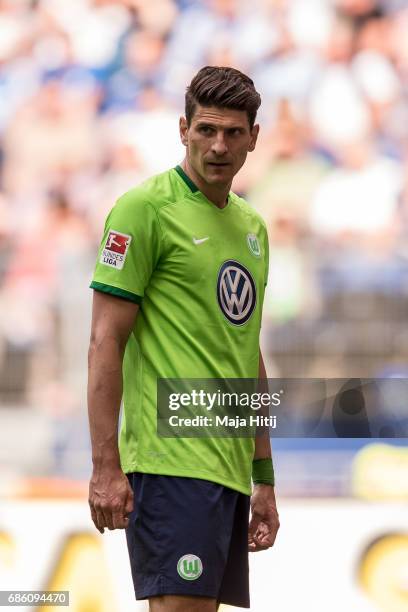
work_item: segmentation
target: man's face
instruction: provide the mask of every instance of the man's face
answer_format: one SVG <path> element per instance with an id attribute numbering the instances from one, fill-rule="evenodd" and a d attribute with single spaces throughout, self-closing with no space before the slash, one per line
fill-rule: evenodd
<path id="1" fill-rule="evenodd" d="M 233 110 L 214 107 L 197 106 L 189 127 L 185 118 L 180 118 L 180 132 L 182 143 L 187 147 L 187 157 L 190 167 L 209 185 L 228 186 L 245 161 L 247 153 L 254 150 L 259 129 L 257 124 L 251 130 L 246 111 Z"/>

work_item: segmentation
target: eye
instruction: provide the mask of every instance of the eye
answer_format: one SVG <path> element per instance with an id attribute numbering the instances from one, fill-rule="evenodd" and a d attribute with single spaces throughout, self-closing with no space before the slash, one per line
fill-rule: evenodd
<path id="1" fill-rule="evenodd" d="M 203 125 L 205 126 L 200 126 L 199 130 L 201 134 L 208 135 L 212 133 L 213 129 L 211 126 L 207 126 Z"/>

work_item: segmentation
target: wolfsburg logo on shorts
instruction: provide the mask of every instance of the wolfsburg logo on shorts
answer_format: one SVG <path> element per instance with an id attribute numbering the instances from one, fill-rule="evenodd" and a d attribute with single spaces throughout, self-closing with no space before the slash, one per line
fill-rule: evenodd
<path id="1" fill-rule="evenodd" d="M 178 573 L 183 579 L 188 580 L 196 580 L 202 574 L 203 570 L 203 566 L 200 558 L 193 554 L 186 554 L 180 558 L 177 564 L 177 569 Z"/>
<path id="2" fill-rule="evenodd" d="M 256 290 L 255 283 L 249 271 L 243 265 L 233 260 L 229 260 L 223 263 L 218 274 L 217 285 L 217 297 L 220 308 L 226 318 L 234 325 L 242 325 L 248 321 L 252 314 L 256 304 Z"/>
<path id="3" fill-rule="evenodd" d="M 132 237 L 128 235 L 112 230 L 109 233 L 102 251 L 100 259 L 100 263 L 120 270 L 123 268 L 130 243 L 131 243 Z"/>

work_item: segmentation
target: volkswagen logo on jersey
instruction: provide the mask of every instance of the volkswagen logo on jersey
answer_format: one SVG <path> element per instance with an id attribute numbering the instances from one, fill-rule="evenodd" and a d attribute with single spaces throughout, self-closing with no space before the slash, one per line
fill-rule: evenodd
<path id="1" fill-rule="evenodd" d="M 217 297 L 219 305 L 225 317 L 232 323 L 236 325 L 241 325 L 247 322 L 252 314 L 256 304 L 256 289 L 254 281 L 249 271 L 241 264 L 233 260 L 227 260 L 221 267 L 218 275 L 217 286 Z"/>

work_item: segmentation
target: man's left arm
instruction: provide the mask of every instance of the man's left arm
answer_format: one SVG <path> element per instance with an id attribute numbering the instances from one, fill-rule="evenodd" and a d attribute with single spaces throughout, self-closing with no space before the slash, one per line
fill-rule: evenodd
<path id="1" fill-rule="evenodd" d="M 249 525 L 249 551 L 254 552 L 267 549 L 274 544 L 279 527 L 279 518 L 276 503 L 274 485 L 274 476 L 272 462 L 272 456 L 269 432 L 267 428 L 267 435 L 263 432 L 255 437 L 255 450 L 253 462 L 253 478 L 254 484 L 251 499 L 251 517 Z M 267 377 L 262 355 L 260 350 L 259 355 L 259 383 L 261 387 L 267 385 Z"/>

